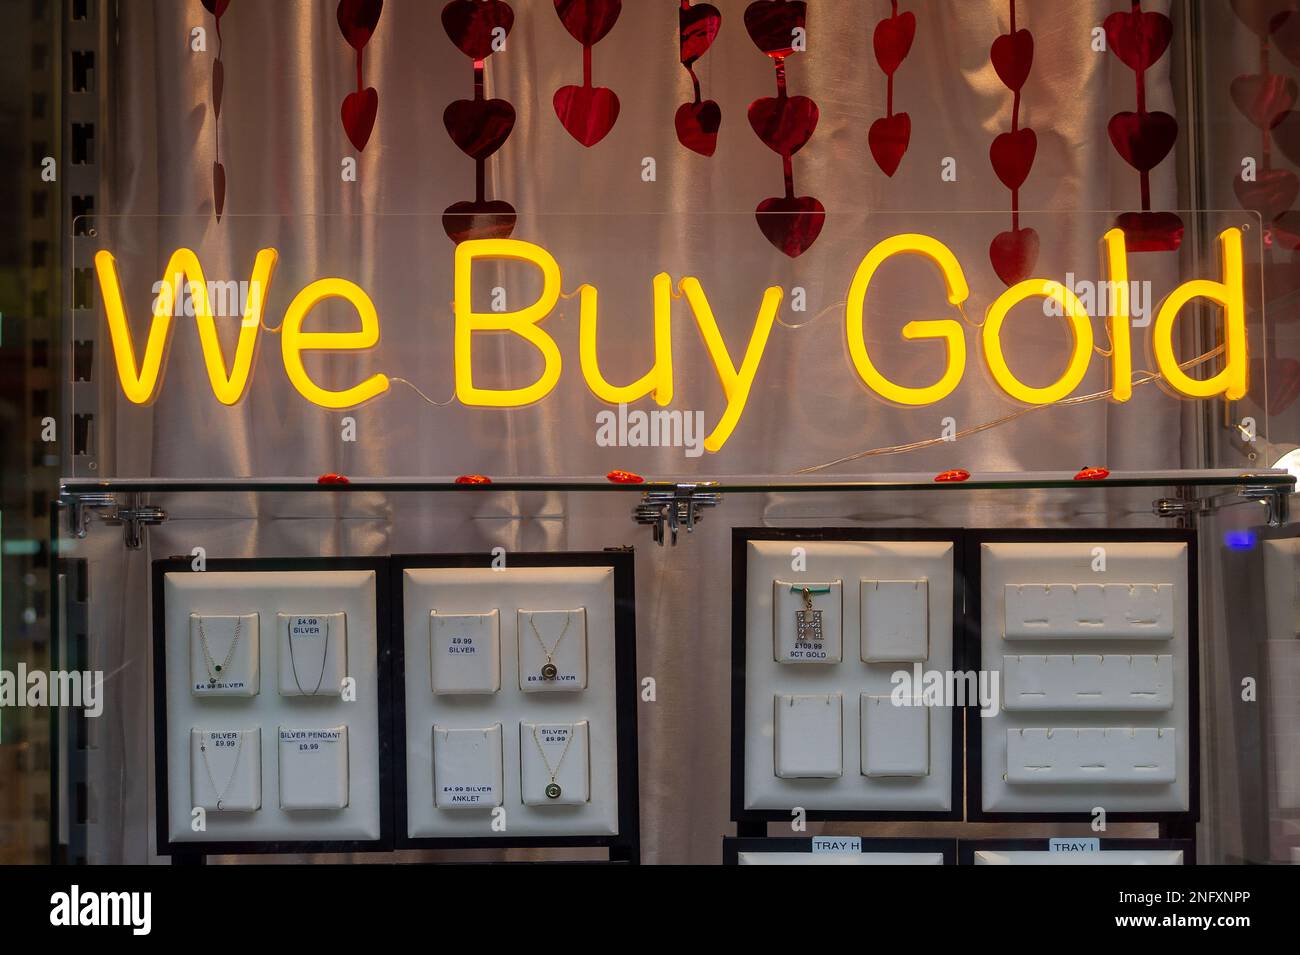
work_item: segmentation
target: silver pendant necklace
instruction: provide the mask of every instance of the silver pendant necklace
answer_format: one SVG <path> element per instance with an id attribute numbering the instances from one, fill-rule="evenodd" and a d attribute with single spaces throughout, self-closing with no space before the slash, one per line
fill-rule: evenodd
<path id="1" fill-rule="evenodd" d="M 554 662 L 554 655 L 569 630 L 572 617 L 572 611 L 567 611 L 564 626 L 554 644 L 548 648 L 536 626 L 534 613 L 529 613 L 529 624 L 547 660 L 540 669 L 540 674 L 544 680 L 554 680 L 558 675 L 558 669 Z"/>
<path id="2" fill-rule="evenodd" d="M 324 648 L 320 672 L 316 686 L 310 694 L 304 691 L 300 680 L 294 652 L 293 625 L 292 619 L 287 623 L 289 648 L 291 659 L 291 667 L 296 685 L 300 695 L 309 696 L 317 696 L 322 685 L 328 658 L 331 620 L 326 616 L 326 626 Z"/>
<path id="3" fill-rule="evenodd" d="M 234 782 L 237 771 L 244 738 L 244 734 L 241 730 L 238 735 L 238 740 L 230 774 L 225 786 L 221 788 L 217 787 L 208 756 L 206 742 L 201 740 L 200 748 L 202 757 L 209 782 L 216 797 L 216 810 L 223 811 L 223 803 L 228 790 Z"/>
<path id="4" fill-rule="evenodd" d="M 226 656 L 220 664 L 215 663 L 206 634 L 204 623 L 204 618 L 199 616 L 199 633 L 205 664 L 209 674 L 208 687 L 214 687 L 220 678 L 217 676 L 228 669 L 241 637 L 243 620 L 242 616 L 237 617 L 234 634 Z"/>
<path id="5" fill-rule="evenodd" d="M 550 778 L 550 782 L 545 788 L 544 792 L 548 799 L 557 799 L 562 795 L 562 790 L 557 781 L 558 776 L 565 758 L 576 733 L 575 727 L 571 726 L 559 760 L 553 769 L 538 735 L 538 727 L 534 726 L 532 733 L 533 738 Z"/>

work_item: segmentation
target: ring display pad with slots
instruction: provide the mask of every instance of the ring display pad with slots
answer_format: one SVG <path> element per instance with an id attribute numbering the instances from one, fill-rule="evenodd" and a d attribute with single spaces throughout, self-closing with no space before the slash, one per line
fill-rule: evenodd
<path id="1" fill-rule="evenodd" d="M 491 555 L 394 556 L 392 584 L 403 634 L 395 650 L 398 674 L 394 721 L 398 758 L 398 846 L 435 848 L 481 846 L 606 846 L 613 860 L 639 857 L 636 737 L 635 615 L 631 551 L 594 553 L 510 554 L 506 568 L 493 568 Z"/>
<path id="2" fill-rule="evenodd" d="M 1192 865 L 1195 861 L 1194 840 L 1174 839 L 1136 839 L 1100 838 L 1089 851 L 1078 851 L 1079 838 L 1061 839 L 1071 851 L 1061 851 L 1061 847 L 1054 848 L 1052 839 L 961 840 L 958 848 L 959 864 L 964 865 Z"/>
<path id="3" fill-rule="evenodd" d="M 723 837 L 723 865 L 952 865 L 956 863 L 957 845 L 956 840 L 899 838 L 822 837 L 805 838 Z"/>
<path id="4" fill-rule="evenodd" d="M 943 531 L 738 529 L 733 530 L 733 598 L 732 813 L 737 822 L 788 820 L 791 807 L 802 807 L 813 819 L 961 819 L 961 708 L 926 705 L 909 694 L 896 706 L 894 674 L 954 670 L 954 628 L 961 606 L 960 548 L 955 533 Z"/>
<path id="5" fill-rule="evenodd" d="M 1190 531 L 971 531 L 966 562 L 973 579 L 968 607 L 972 638 L 971 665 L 998 676 L 1002 694 L 997 714 L 983 718 L 976 707 L 968 709 L 967 736 L 971 759 L 968 817 L 973 820 L 1002 821 L 1069 817 L 1085 822 L 1100 806 L 1111 821 L 1193 821 L 1197 815 L 1197 772 L 1195 539 Z"/>
<path id="6" fill-rule="evenodd" d="M 155 731 L 158 853 L 198 853 L 386 850 L 392 845 L 388 750 L 380 743 L 388 709 L 387 561 L 370 559 L 208 560 L 205 571 L 193 571 L 189 559 L 166 559 L 153 563 Z M 196 694 L 193 676 L 196 620 L 203 620 L 209 655 L 227 672 L 263 674 L 253 694 Z M 235 618 L 244 622 L 228 671 L 225 662 Z M 196 807 L 204 809 L 202 830 L 194 830 Z M 240 647 L 246 648 L 248 669 L 240 670 Z"/>

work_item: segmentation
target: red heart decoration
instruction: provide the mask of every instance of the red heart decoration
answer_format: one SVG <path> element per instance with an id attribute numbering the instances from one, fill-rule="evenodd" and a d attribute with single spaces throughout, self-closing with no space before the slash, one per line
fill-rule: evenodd
<path id="1" fill-rule="evenodd" d="M 1233 179 L 1233 189 L 1242 207 L 1259 213 L 1266 225 L 1292 206 L 1300 190 L 1300 177 L 1288 170 L 1282 169 L 1258 170 L 1256 181 L 1246 182 L 1239 175 Z"/>
<path id="2" fill-rule="evenodd" d="M 1160 58 L 1168 47 L 1172 34 L 1172 21 L 1162 13 L 1133 10 L 1129 12 L 1115 12 L 1106 17 L 1103 23 L 1109 47 L 1128 66 L 1136 72 L 1143 72 Z"/>
<path id="3" fill-rule="evenodd" d="M 1108 125 L 1108 133 L 1115 148 L 1129 164 L 1140 172 L 1147 172 L 1163 160 L 1175 143 L 1178 131 L 1178 124 L 1174 117 L 1164 112 L 1139 113 L 1131 112 L 1120 112 L 1113 116 Z"/>
<path id="4" fill-rule="evenodd" d="M 456 478 L 454 483 L 458 485 L 469 485 L 473 486 L 482 485 L 489 485 L 493 482 L 490 477 L 484 475 L 474 474 L 469 475 L 461 475 Z"/>
<path id="5" fill-rule="evenodd" d="M 880 169 L 888 176 L 893 177 L 909 144 L 910 138 L 910 118 L 908 113 L 902 112 L 890 117 L 881 117 L 870 125 L 868 139 L 871 152 Z"/>
<path id="6" fill-rule="evenodd" d="M 715 101 L 707 100 L 697 103 L 684 103 L 677 109 L 675 116 L 675 126 L 678 139 L 683 146 L 705 156 L 712 156 L 716 149 L 718 131 L 720 127 L 721 115 L 720 107 Z"/>
<path id="7" fill-rule="evenodd" d="M 717 8 L 707 3 L 700 3 L 693 6 L 688 5 L 687 0 L 682 0 L 679 17 L 680 61 L 688 67 L 705 54 L 714 41 L 720 29 L 721 15 Z"/>
<path id="8" fill-rule="evenodd" d="M 1026 227 L 999 233 L 990 244 L 989 251 L 990 260 L 996 274 L 1009 287 L 1029 277 L 1036 263 L 1040 247 L 1039 237 L 1034 229 Z"/>
<path id="9" fill-rule="evenodd" d="M 644 478 L 636 473 L 620 469 L 616 469 L 609 472 L 606 476 L 608 481 L 612 483 L 625 484 L 639 484 L 644 483 Z"/>
<path id="10" fill-rule="evenodd" d="M 765 199 L 756 208 L 756 218 L 760 229 L 771 244 L 791 258 L 797 257 L 809 248 L 817 238 L 824 224 L 825 212 L 823 205 L 815 197 L 774 197 Z"/>
<path id="11" fill-rule="evenodd" d="M 887 76 L 892 76 L 908 53 L 913 42 L 916 28 L 916 18 L 912 12 L 908 11 L 882 20 L 876 25 L 873 35 L 873 46 L 878 65 Z"/>
<path id="12" fill-rule="evenodd" d="M 940 473 L 935 476 L 934 481 L 939 483 L 960 482 L 968 480 L 971 476 L 969 471 L 960 468 L 947 470 Z"/>
<path id="13" fill-rule="evenodd" d="M 1125 233 L 1126 247 L 1130 252 L 1152 252 L 1177 250 L 1181 244 L 1184 228 L 1181 218 L 1172 212 L 1146 212 L 1125 212 L 1117 217 L 1115 225 Z"/>
<path id="14" fill-rule="evenodd" d="M 1294 163 L 1300 164 L 1300 112 L 1292 111 L 1283 116 L 1279 121 L 1273 131 L 1273 140 L 1287 157 Z"/>
<path id="15" fill-rule="evenodd" d="M 1263 278 L 1262 289 L 1264 305 L 1268 311 L 1269 322 L 1276 324 L 1279 320 L 1290 321 L 1294 317 L 1300 317 L 1300 311 L 1287 311 L 1287 306 L 1300 303 L 1295 301 L 1296 293 L 1300 291 L 1300 263 L 1266 261 L 1257 265 L 1247 262 L 1247 269 L 1260 268 Z M 1260 282 L 1245 282 L 1245 297 L 1248 308 L 1255 311 L 1261 307 L 1261 291 Z M 1297 214 L 1292 212 L 1279 216 L 1279 222 Z M 1278 229 L 1278 223 L 1274 222 L 1274 229 Z"/>
<path id="16" fill-rule="evenodd" d="M 214 209 L 216 218 L 219 222 L 223 212 L 226 190 L 226 177 L 224 165 L 217 160 L 213 165 L 213 187 Z"/>
<path id="17" fill-rule="evenodd" d="M 446 234 L 457 244 L 468 239 L 495 238 L 506 238 L 511 235 L 516 219 L 515 209 L 509 203 L 502 200 L 486 201 L 459 201 L 448 207 L 441 218 Z"/>
<path id="18" fill-rule="evenodd" d="M 1031 70 L 1034 50 L 1033 37 L 1029 30 L 1022 29 L 1009 34 L 999 36 L 993 42 L 990 52 L 990 57 L 997 74 L 1004 84 L 1015 93 L 1021 90 Z"/>
<path id="19" fill-rule="evenodd" d="M 553 103 L 557 116 L 571 136 L 587 148 L 595 145 L 609 133 L 618 118 L 620 104 L 617 95 L 609 88 L 570 85 L 561 88 L 554 93 Z"/>
<path id="20" fill-rule="evenodd" d="M 621 0 L 553 0 L 556 10 L 560 18 L 571 35 L 585 46 L 593 45 L 602 39 L 613 27 L 621 12 L 622 5 Z"/>
<path id="21" fill-rule="evenodd" d="M 1083 468 L 1075 474 L 1073 480 L 1080 481 L 1090 481 L 1103 480 L 1109 477 L 1110 473 L 1109 469 L 1099 466 L 1088 466 Z"/>
<path id="22" fill-rule="evenodd" d="M 744 18 L 746 29 L 751 39 L 762 52 L 774 58 L 781 58 L 792 55 L 795 29 L 805 29 L 806 17 L 806 2 L 802 0 L 756 0 L 745 9 Z"/>
<path id="23" fill-rule="evenodd" d="M 1271 358 L 1266 360 L 1255 358 L 1250 360 L 1250 378 L 1253 384 L 1257 384 L 1267 379 L 1267 405 L 1266 410 L 1269 415 L 1277 415 L 1287 410 L 1300 396 L 1300 362 L 1290 358 Z"/>
<path id="24" fill-rule="evenodd" d="M 208 11 L 216 17 L 223 15 L 229 5 L 230 0 L 201 0 L 202 4 Z"/>
<path id="25" fill-rule="evenodd" d="M 1006 188 L 1014 191 L 1020 188 L 1029 174 L 1035 158 L 1037 141 L 1035 132 L 1027 126 L 1017 130 L 1001 133 L 992 142 L 989 153 L 991 163 L 998 177 Z"/>
<path id="26" fill-rule="evenodd" d="M 502 28 L 507 36 L 514 22 L 514 11 L 504 0 L 451 0 L 442 10 L 441 21 L 445 31 L 454 44 L 467 56 L 475 60 L 484 60 L 493 53 L 494 30 Z"/>
<path id="27" fill-rule="evenodd" d="M 461 150 L 474 159 L 484 159 L 496 152 L 511 134 L 515 121 L 515 110 L 509 102 L 501 99 L 480 100 L 455 100 L 445 108 L 443 119 L 444 124 L 451 138 Z"/>
<path id="28" fill-rule="evenodd" d="M 1240 75 L 1231 82 L 1231 96 L 1239 111 L 1261 130 L 1270 129 L 1278 125 L 1288 114 L 1295 102 L 1297 94 L 1297 84 L 1291 77 L 1275 74 Z"/>
<path id="29" fill-rule="evenodd" d="M 1265 38 L 1285 22 L 1294 9 L 1294 0 L 1231 0 L 1231 6 L 1238 17 L 1260 38 Z"/>
<path id="30" fill-rule="evenodd" d="M 344 128 L 348 138 L 358 151 L 363 151 L 371 134 L 376 118 L 378 101 L 377 92 L 372 86 L 366 89 L 348 94 L 342 104 L 341 115 Z"/>
<path id="31" fill-rule="evenodd" d="M 819 117 L 819 109 L 813 100 L 804 96 L 780 96 L 760 98 L 751 103 L 748 109 L 749 121 L 757 136 L 771 149 L 784 157 L 791 156 L 805 145 L 815 130 Z"/>
<path id="32" fill-rule="evenodd" d="M 1276 246 L 1291 250 L 1300 249 L 1300 210 L 1287 210 L 1278 215 L 1265 231 L 1265 247 Z M 1293 284 L 1292 291 L 1300 285 L 1300 263 L 1293 262 L 1285 266 L 1273 265 L 1265 268 L 1266 291 L 1270 291 L 1280 281 L 1273 273 L 1284 273 Z M 1277 321 L 1277 314 L 1273 313 L 1272 320 Z"/>
<path id="33" fill-rule="evenodd" d="M 382 11 L 383 0 L 340 0 L 336 12 L 337 22 L 346 41 L 359 52 L 371 39 Z"/>

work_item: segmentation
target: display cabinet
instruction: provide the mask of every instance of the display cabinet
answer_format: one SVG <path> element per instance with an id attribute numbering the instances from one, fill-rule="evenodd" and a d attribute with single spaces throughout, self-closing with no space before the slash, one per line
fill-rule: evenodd
<path id="1" fill-rule="evenodd" d="M 955 483 L 917 474 L 864 479 L 611 482 L 607 479 L 431 480 L 66 480 L 51 523 L 58 560 L 57 630 L 60 659 L 104 675 L 102 718 L 72 712 L 54 724 L 59 830 L 91 861 L 142 862 L 194 844 L 193 810 L 225 832 L 199 853 L 397 851 L 404 858 L 717 860 L 721 836 L 804 840 L 820 833 L 870 839 L 1096 839 L 1178 840 L 1183 862 L 1286 862 L 1300 845 L 1294 738 L 1299 536 L 1287 510 L 1295 481 L 1283 471 L 1116 472 L 1090 481 L 1063 474 L 979 474 Z M 998 696 L 904 713 L 887 700 L 912 667 L 998 680 Z M 201 758 L 209 740 L 246 758 L 209 776 Z M 340 700 L 351 677 L 359 703 Z"/>

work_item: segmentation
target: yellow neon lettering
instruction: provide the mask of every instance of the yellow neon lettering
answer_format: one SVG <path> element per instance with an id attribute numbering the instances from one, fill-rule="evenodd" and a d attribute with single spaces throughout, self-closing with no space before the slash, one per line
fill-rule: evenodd
<path id="1" fill-rule="evenodd" d="M 1115 228 L 1108 231 L 1103 238 L 1110 300 L 1107 318 L 1111 346 L 1112 392 L 1113 399 L 1120 402 L 1128 401 L 1132 395 L 1132 354 L 1129 300 L 1130 285 L 1128 276 L 1126 243 L 1123 231 Z"/>
<path id="2" fill-rule="evenodd" d="M 1073 291 L 1058 282 L 1042 279 L 1027 279 L 1011 287 L 1001 294 L 990 307 L 983 329 L 984 359 L 995 381 L 1009 396 L 1030 404 L 1049 404 L 1066 398 L 1084 378 L 1091 359 L 1094 339 L 1091 323 L 1085 308 Z M 1057 381 L 1046 387 L 1032 387 L 1021 382 L 1010 370 L 1001 346 L 1001 328 L 1010 310 L 1017 304 L 1031 297 L 1053 298 L 1057 300 L 1072 332 L 1072 350 L 1067 369 Z"/>
<path id="3" fill-rule="evenodd" d="M 1177 287 L 1160 306 L 1152 331 L 1153 349 L 1158 370 L 1173 390 L 1189 398 L 1210 398 L 1221 394 L 1228 400 L 1240 400 L 1247 392 L 1247 356 L 1241 230 L 1229 227 L 1219 235 L 1223 281 L 1203 279 L 1188 281 Z M 1222 306 L 1224 313 L 1224 359 L 1221 371 L 1206 379 L 1193 378 L 1180 368 L 1173 346 L 1173 328 L 1180 311 L 1192 298 L 1204 297 Z"/>
<path id="4" fill-rule="evenodd" d="M 854 275 L 848 295 L 846 314 L 846 329 L 850 354 L 855 368 L 868 387 L 889 401 L 904 405 L 927 405 L 943 399 L 956 388 L 964 373 L 966 358 L 965 337 L 961 326 L 955 319 L 910 321 L 902 329 L 903 339 L 941 339 L 945 341 L 947 355 L 945 372 L 935 384 L 923 387 L 909 387 L 896 384 L 877 371 L 867 352 L 863 324 L 866 293 L 871 280 L 879 266 L 892 255 L 908 253 L 931 259 L 945 278 L 949 303 L 958 307 L 970 293 L 958 260 L 944 244 L 928 236 L 917 234 L 901 234 L 886 239 L 874 246 L 863 259 Z"/>
<path id="5" fill-rule="evenodd" d="M 560 377 L 562 365 L 560 352 L 554 340 L 537 325 L 548 316 L 558 301 L 561 288 L 561 275 L 557 261 L 541 247 L 521 240 L 505 239 L 468 240 L 457 245 L 454 258 L 455 366 L 456 395 L 466 405 L 500 407 L 525 405 L 544 398 L 554 388 Z M 472 344 L 474 332 L 511 332 L 532 343 L 544 357 L 544 368 L 537 380 L 528 386 L 510 389 L 480 389 L 473 384 Z M 543 290 L 537 301 L 517 311 L 498 313 L 472 311 L 472 268 L 476 259 L 505 259 L 532 263 L 542 272 Z"/>
<path id="6" fill-rule="evenodd" d="M 354 283 L 340 278 L 326 278 L 315 281 L 300 291 L 288 307 L 281 329 L 282 355 L 287 375 L 297 391 L 314 404 L 331 409 L 349 408 L 361 404 L 386 391 L 390 384 L 384 374 L 375 374 L 349 389 L 335 391 L 322 388 L 311 379 L 302 363 L 302 352 L 312 350 L 345 351 L 369 349 L 378 343 L 380 336 L 378 316 L 373 303 L 364 290 Z M 358 313 L 361 326 L 359 330 L 348 332 L 303 332 L 302 326 L 307 316 L 318 303 L 331 298 L 342 298 L 351 303 Z"/>
<path id="7" fill-rule="evenodd" d="M 653 318 L 655 358 L 653 367 L 645 375 L 628 385 L 616 386 L 606 380 L 600 370 L 597 352 L 598 296 L 595 286 L 583 285 L 580 289 L 580 363 L 583 376 L 589 388 L 596 397 L 613 404 L 629 403 L 653 392 L 655 401 L 662 406 L 671 403 L 674 389 L 671 334 L 671 308 L 672 296 L 671 277 L 666 273 L 660 273 L 653 278 Z"/>
<path id="8" fill-rule="evenodd" d="M 681 280 L 681 287 L 694 316 L 722 386 L 727 406 L 718 424 L 704 442 L 704 447 L 712 453 L 720 450 L 733 432 L 743 412 L 782 298 L 782 288 L 770 287 L 765 290 L 752 333 L 739 370 L 735 367 L 699 280 L 691 276 Z"/>
<path id="9" fill-rule="evenodd" d="M 96 252 L 94 263 L 106 313 L 119 381 L 126 397 L 135 404 L 148 404 L 159 392 L 174 310 L 185 288 L 189 290 L 207 373 L 215 396 L 222 404 L 233 405 L 242 398 L 250 377 L 266 299 L 278 257 L 275 249 L 262 249 L 256 255 L 232 365 L 228 373 L 203 271 L 197 255 L 191 249 L 177 249 L 168 260 L 155 302 L 142 360 L 137 364 L 115 257 L 105 249 Z"/>

